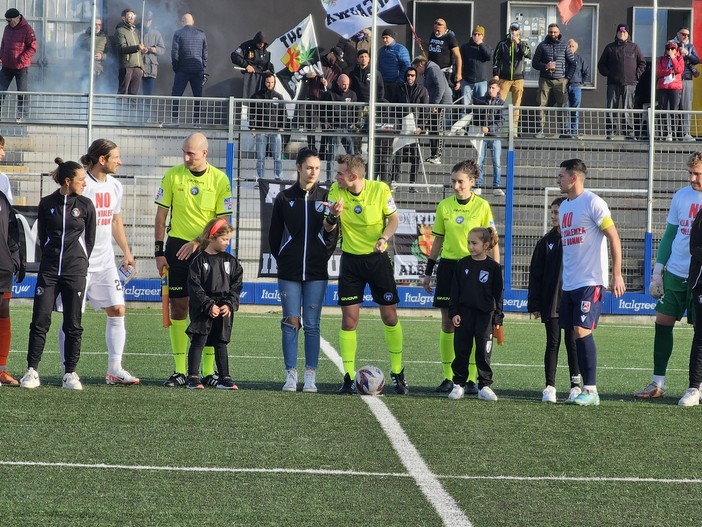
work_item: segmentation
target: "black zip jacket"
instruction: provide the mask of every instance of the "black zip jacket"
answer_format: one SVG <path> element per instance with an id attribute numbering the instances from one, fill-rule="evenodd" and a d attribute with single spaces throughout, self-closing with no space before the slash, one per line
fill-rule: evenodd
<path id="1" fill-rule="evenodd" d="M 250 127 L 254 130 L 283 130 L 286 126 L 286 110 L 283 96 L 275 90 L 269 91 L 265 87 L 252 95 L 251 99 L 258 99 L 266 102 L 250 104 L 249 115 Z"/>
<path id="2" fill-rule="evenodd" d="M 94 246 L 96 230 L 96 213 L 93 203 L 89 198 L 74 194 L 63 196 L 58 189 L 53 193 L 41 199 L 38 207 L 37 228 L 37 236 L 42 252 L 39 272 L 43 274 L 51 274 L 61 276 L 87 276 L 89 257 Z"/>
<path id="3" fill-rule="evenodd" d="M 15 213 L 4 193 L 0 192 L 0 293 L 9 292 L 12 288 L 12 277 L 19 269 L 21 265 L 19 228 Z"/>
<path id="4" fill-rule="evenodd" d="M 560 303 L 562 279 L 562 248 L 561 235 L 558 228 L 554 227 L 543 237 L 538 242 L 533 253 L 529 270 L 528 299 L 527 309 L 529 313 L 540 312 L 542 321 L 546 322 L 551 318 L 557 317 Z"/>
<path id="5" fill-rule="evenodd" d="M 485 313 L 494 312 L 493 324 L 503 325 L 503 295 L 504 283 L 502 275 L 501 265 L 488 256 L 485 260 L 474 260 L 470 255 L 457 262 L 451 289 L 449 311 L 449 319 L 461 313 L 462 308 L 467 308 Z"/>
<path id="6" fill-rule="evenodd" d="M 462 59 L 462 77 L 465 82 L 472 83 L 482 82 L 488 80 L 488 73 L 486 64 L 492 61 L 493 51 L 486 43 L 478 45 L 472 38 L 460 47 L 460 51 Z"/>
<path id="7" fill-rule="evenodd" d="M 606 46 L 598 62 L 598 70 L 601 75 L 607 78 L 607 85 L 636 85 L 641 78 L 646 68 L 646 62 L 643 54 L 638 45 L 630 41 L 622 41 L 616 38 L 615 41 Z"/>
<path id="8" fill-rule="evenodd" d="M 328 280 L 327 263 L 337 245 L 339 228 L 327 233 L 323 226 L 326 209 L 322 203 L 328 200 L 328 190 L 315 184 L 309 191 L 304 191 L 298 183 L 277 194 L 274 204 L 269 233 L 269 244 L 272 254 L 276 258 L 279 278 L 292 281 Z"/>
<path id="9" fill-rule="evenodd" d="M 537 47 L 532 60 L 532 66 L 536 69 L 540 71 L 540 78 L 552 80 L 564 78 L 570 80 L 573 76 L 575 72 L 576 63 L 572 52 L 566 42 L 562 38 L 562 34 L 555 38 L 547 36 Z M 553 72 L 547 71 L 545 66 L 552 61 L 556 63 L 556 67 Z"/>
<path id="10" fill-rule="evenodd" d="M 702 210 L 696 216 L 691 227 L 689 239 L 689 247 L 691 256 L 688 279 L 688 288 L 696 295 L 702 294 Z"/>

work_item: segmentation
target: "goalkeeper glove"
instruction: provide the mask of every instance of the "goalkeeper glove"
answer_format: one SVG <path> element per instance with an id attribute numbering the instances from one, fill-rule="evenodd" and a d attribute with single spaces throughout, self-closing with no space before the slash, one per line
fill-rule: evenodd
<path id="1" fill-rule="evenodd" d="M 653 298 L 658 299 L 662 297 L 664 292 L 663 277 L 663 264 L 659 263 L 656 263 L 653 270 L 651 280 L 649 287 L 649 293 Z"/>

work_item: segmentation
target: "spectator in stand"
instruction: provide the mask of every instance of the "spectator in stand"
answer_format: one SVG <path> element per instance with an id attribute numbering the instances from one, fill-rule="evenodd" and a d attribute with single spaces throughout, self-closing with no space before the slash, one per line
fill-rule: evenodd
<path id="1" fill-rule="evenodd" d="M 461 87 L 462 73 L 463 69 L 462 64 L 462 60 L 457 39 L 454 32 L 448 29 L 445 19 L 437 18 L 433 24 L 433 32 L 428 41 L 427 52 L 427 59 L 437 64 L 446 77 L 447 80 L 454 91 L 458 91 Z"/>
<path id="2" fill-rule="evenodd" d="M 108 35 L 103 29 L 103 23 L 101 18 L 96 18 L 94 28 L 89 28 L 77 37 L 75 49 L 75 55 L 81 66 L 83 72 L 89 71 L 90 65 L 91 42 L 93 31 L 95 35 L 94 72 L 95 78 L 94 90 L 101 93 L 105 91 L 105 64 L 107 59 L 108 49 Z M 82 90 L 87 91 L 89 86 L 88 75 L 82 77 Z"/>
<path id="3" fill-rule="evenodd" d="M 685 67 L 683 58 L 678 52 L 678 46 L 673 40 L 666 42 L 665 49 L 665 55 L 657 59 L 656 68 L 656 87 L 658 94 L 659 108 L 667 111 L 663 117 L 666 123 L 666 141 L 673 141 L 677 118 L 673 113 L 679 106 L 682 93 L 682 74 Z"/>
<path id="4" fill-rule="evenodd" d="M 563 41 L 559 26 L 553 23 L 548 26 L 548 36 L 537 46 L 532 63 L 533 67 L 540 71 L 539 80 L 539 107 L 548 107 L 550 93 L 554 94 L 554 107 L 565 107 L 567 103 L 567 85 L 573 75 L 576 64 L 572 52 L 567 43 Z M 542 110 L 540 114 L 539 128 L 536 134 L 536 138 L 543 138 L 546 127 L 546 113 Z"/>
<path id="5" fill-rule="evenodd" d="M 165 44 L 161 33 L 153 25 L 153 13 L 149 10 L 143 23 L 145 29 L 143 37 L 144 41 L 143 59 L 144 67 L 143 65 L 142 95 L 153 95 L 158 71 L 158 56 L 165 54 Z"/>
<path id="6" fill-rule="evenodd" d="M 418 74 L 416 68 L 410 66 L 405 74 L 406 82 L 401 85 L 399 92 L 399 98 L 397 102 L 401 104 L 410 104 L 425 105 L 429 103 L 429 95 L 425 87 L 419 84 L 417 81 Z M 393 181 L 398 179 L 398 174 L 401 170 L 401 164 L 403 161 L 410 164 L 409 180 L 410 184 L 415 184 L 420 160 L 419 142 L 416 140 L 411 143 L 404 146 L 399 150 L 393 159 L 391 171 Z M 410 109 L 414 116 L 414 120 L 415 126 L 414 130 L 401 130 L 405 133 L 413 133 L 417 135 L 427 128 L 426 110 L 422 106 L 417 106 Z M 412 186 L 408 188 L 410 193 L 416 193 L 416 188 Z"/>
<path id="7" fill-rule="evenodd" d="M 607 108 L 616 108 L 633 109 L 636 87 L 646 67 L 645 58 L 639 46 L 629 40 L 629 29 L 627 24 L 618 24 L 614 42 L 606 46 L 598 62 L 598 70 L 601 75 L 607 78 Z M 632 113 L 626 111 L 622 130 L 627 140 L 636 140 L 634 133 L 634 118 Z M 606 134 L 608 139 L 615 135 L 617 127 L 615 121 L 614 114 L 608 113 L 606 119 Z M 620 122 L 619 116 L 615 119 Z"/>
<path id="8" fill-rule="evenodd" d="M 463 101 L 463 105 L 467 106 L 471 105 L 474 97 L 483 97 L 487 94 L 488 76 L 486 69 L 486 63 L 491 61 L 493 52 L 491 48 L 484 42 L 485 30 L 482 25 L 476 25 L 468 42 L 462 45 L 460 49 L 460 53 L 462 60 L 462 78 L 461 82 Z"/>
<path id="9" fill-rule="evenodd" d="M 574 39 L 568 39 L 568 45 L 573 55 L 575 62 L 575 70 L 571 78 L 568 83 L 567 92 L 567 107 L 572 108 L 579 108 L 581 104 L 582 85 L 591 82 L 590 67 L 581 55 L 577 54 L 578 44 Z M 573 110 L 565 120 L 563 137 L 568 138 L 572 137 L 579 138 L 579 112 Z"/>
<path id="10" fill-rule="evenodd" d="M 264 87 L 250 98 L 271 102 L 251 104 L 249 118 L 251 129 L 255 137 L 256 157 L 256 172 L 259 179 L 264 177 L 264 172 L 266 155 L 269 145 L 274 161 L 274 172 L 276 181 L 282 179 L 282 138 L 280 132 L 284 131 L 286 116 L 285 106 L 281 102 L 285 99 L 279 92 L 275 91 L 276 81 L 275 75 L 268 71 L 264 75 Z"/>
<path id="11" fill-rule="evenodd" d="M 274 68 L 270 61 L 270 53 L 267 48 L 268 46 L 265 35 L 260 30 L 252 39 L 244 42 L 230 54 L 230 58 L 233 64 L 242 70 L 244 77 L 242 96 L 244 98 L 249 98 L 262 88 L 262 82 L 263 74 L 267 72 L 274 73 Z"/>
<path id="12" fill-rule="evenodd" d="M 338 135 L 331 136 L 323 135 L 321 140 L 320 151 L 321 156 L 326 160 L 326 179 L 327 183 L 332 183 L 332 171 L 339 147 L 343 144 L 347 154 L 352 156 L 355 152 L 355 146 L 353 140 L 349 135 L 357 120 L 357 108 L 348 104 L 357 102 L 357 96 L 350 88 L 350 78 L 345 74 L 341 74 L 338 78 L 336 84 L 324 94 L 324 100 L 336 103 L 325 107 L 322 111 L 322 129 L 334 131 Z"/>
<path id="13" fill-rule="evenodd" d="M 414 66 L 418 73 L 424 76 L 424 85 L 429 95 L 429 103 L 437 105 L 448 105 L 452 103 L 451 88 L 448 83 L 437 64 L 421 56 L 414 59 L 412 66 Z M 430 131 L 438 135 L 439 139 L 430 139 L 430 156 L 426 161 L 432 164 L 441 164 L 441 158 L 443 150 L 443 140 L 442 136 L 445 126 L 445 108 L 435 107 L 431 109 L 430 126 Z"/>
<path id="14" fill-rule="evenodd" d="M 351 72 L 355 67 L 357 63 L 357 58 L 361 50 L 371 52 L 371 38 L 372 32 L 366 28 L 347 39 L 343 37 L 340 38 L 335 47 L 340 48 L 343 52 L 345 59 L 346 67 L 344 72 L 347 73 Z"/>
<path id="15" fill-rule="evenodd" d="M 690 30 L 685 27 L 681 27 L 673 41 L 677 43 L 679 53 L 683 58 L 685 66 L 682 77 L 682 91 L 680 103 L 678 109 L 685 111 L 692 110 L 693 83 L 693 79 L 698 76 L 697 66 L 699 59 L 694 46 L 690 41 Z M 696 141 L 690 133 L 690 114 L 684 114 L 681 116 L 682 124 L 682 140 L 688 142 Z"/>
<path id="16" fill-rule="evenodd" d="M 119 79 L 118 94 L 138 95 L 143 76 L 143 59 L 142 55 L 146 52 L 146 48 L 140 41 L 140 37 L 136 30 L 136 14 L 132 9 L 128 8 L 123 10 L 121 14 L 122 20 L 117 26 L 114 38 L 117 51 L 119 55 Z"/>
<path id="17" fill-rule="evenodd" d="M 194 97 L 202 97 L 204 77 L 208 59 L 208 53 L 207 40 L 204 31 L 194 25 L 195 21 L 191 13 L 185 13 L 181 20 L 183 27 L 175 32 L 172 40 L 171 57 L 172 67 L 175 74 L 172 90 L 172 96 L 181 97 L 189 83 Z M 173 101 L 172 115 L 174 122 L 178 119 L 178 100 Z M 199 101 L 196 101 L 194 107 L 195 112 L 194 119 L 199 121 L 199 112 L 200 108 Z"/>
<path id="18" fill-rule="evenodd" d="M 370 56 L 369 51 L 365 49 L 360 49 L 358 53 L 355 67 L 350 71 L 349 76 L 351 80 L 351 89 L 355 92 L 359 102 L 363 102 L 368 103 L 370 99 L 370 94 L 371 74 L 373 71 L 370 66 Z M 376 101 L 382 101 L 385 97 L 383 80 L 380 71 L 375 71 L 377 85 L 376 88 Z"/>
<path id="19" fill-rule="evenodd" d="M 403 81 L 405 73 L 410 64 L 410 57 L 409 52 L 406 47 L 396 42 L 395 39 L 396 34 L 393 30 L 388 28 L 383 31 L 382 36 L 383 45 L 378 51 L 378 69 L 382 76 L 385 89 L 385 98 L 390 102 L 397 102 L 397 94 L 400 85 Z"/>
<path id="20" fill-rule="evenodd" d="M 512 104 L 516 107 L 520 107 L 524 90 L 524 75 L 525 59 L 531 58 L 531 51 L 527 42 L 521 40 L 519 23 L 514 22 L 510 25 L 508 35 L 496 45 L 493 57 L 493 80 L 500 80 L 500 96 L 505 102 L 510 91 L 512 95 Z M 512 132 L 514 137 L 518 137 L 519 110 L 514 110 L 514 124 L 515 128 Z"/>
<path id="21" fill-rule="evenodd" d="M 5 17 L 7 22 L 0 45 L 0 62 L 3 66 L 0 70 L 0 91 L 6 91 L 14 78 L 17 91 L 29 91 L 29 68 L 31 64 L 31 59 L 37 51 L 37 42 L 34 30 L 16 8 L 6 10 Z M 25 96 L 17 96 L 17 120 L 26 117 Z"/>
<path id="22" fill-rule="evenodd" d="M 493 195 L 500 197 L 505 195 L 504 191 L 500 188 L 501 178 L 501 142 L 500 137 L 504 119 L 504 102 L 499 95 L 500 89 L 498 81 L 493 80 L 489 82 L 488 95 L 484 98 L 476 98 L 476 104 L 488 106 L 493 108 L 481 109 L 478 113 L 477 123 L 485 137 L 482 144 L 478 160 L 479 175 L 474 192 L 480 196 L 483 183 L 484 166 L 488 147 L 491 151 L 493 170 Z"/>

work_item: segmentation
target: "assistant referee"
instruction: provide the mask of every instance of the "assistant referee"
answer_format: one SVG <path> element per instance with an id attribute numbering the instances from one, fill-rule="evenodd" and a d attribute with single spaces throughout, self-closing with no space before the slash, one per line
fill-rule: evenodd
<path id="1" fill-rule="evenodd" d="M 399 301 L 390 258 L 386 252 L 388 241 L 395 233 L 399 223 L 396 206 L 389 187 L 385 182 L 365 180 L 365 164 L 361 156 L 345 155 L 337 158 L 338 165 L 336 179 L 329 190 L 330 213 L 325 220 L 329 226 L 341 225 L 342 253 L 339 276 L 338 301 L 342 311 L 342 326 L 339 336 L 339 346 L 344 368 L 344 381 L 338 393 L 353 394 L 353 382 L 357 344 L 356 330 L 365 287 L 369 285 L 374 302 L 378 304 L 384 326 L 385 340 L 390 354 L 391 376 L 396 393 L 406 396 L 409 392 L 402 363 L 403 334 L 397 315 L 396 305 Z"/>

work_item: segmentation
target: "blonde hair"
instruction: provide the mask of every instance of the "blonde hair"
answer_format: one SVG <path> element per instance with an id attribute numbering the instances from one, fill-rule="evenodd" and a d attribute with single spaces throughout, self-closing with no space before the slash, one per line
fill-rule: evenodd
<path id="1" fill-rule="evenodd" d="M 469 231 L 469 238 L 471 234 L 476 234 L 480 240 L 484 243 L 488 244 L 488 249 L 491 249 L 497 245 L 499 239 L 495 230 L 491 228 L 483 227 L 475 227 Z"/>
<path id="2" fill-rule="evenodd" d="M 234 230 L 231 224 L 227 220 L 226 218 L 216 218 L 207 223 L 200 236 L 195 240 L 201 250 L 205 250 L 209 245 L 212 240 L 226 235 L 232 233 Z"/>

